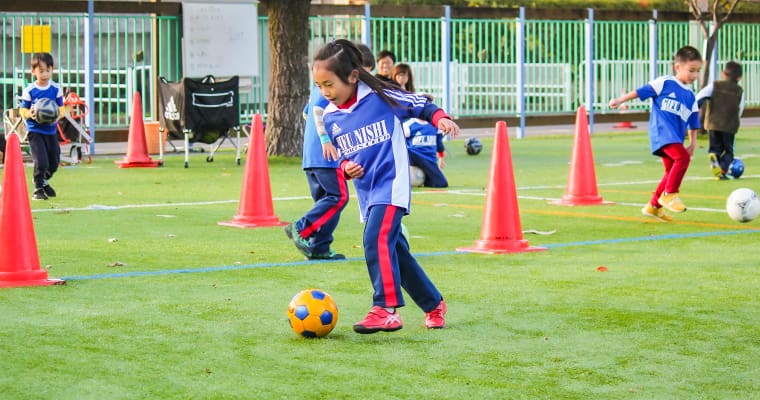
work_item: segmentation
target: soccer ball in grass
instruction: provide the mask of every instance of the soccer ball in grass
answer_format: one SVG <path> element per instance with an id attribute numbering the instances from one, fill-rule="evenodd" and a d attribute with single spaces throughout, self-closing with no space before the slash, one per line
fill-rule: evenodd
<path id="1" fill-rule="evenodd" d="M 300 292 L 293 297 L 289 303 L 287 311 L 289 323 L 294 332 L 302 337 L 311 338 L 323 337 L 330 333 L 336 325 L 338 317 L 338 310 L 335 302 L 329 294 L 319 289 L 308 289 Z"/>
<path id="2" fill-rule="evenodd" d="M 465 140 L 465 148 L 468 155 L 478 155 L 482 150 L 482 144 L 480 140 L 476 137 L 472 137 Z"/>
<path id="3" fill-rule="evenodd" d="M 734 178 L 734 179 L 738 179 L 744 172 L 744 164 L 742 160 L 741 159 L 735 158 L 729 167 L 728 170 L 727 174 Z"/>
<path id="4" fill-rule="evenodd" d="M 41 124 L 50 124 L 54 122 L 58 119 L 59 115 L 59 108 L 57 104 L 54 100 L 47 98 L 40 98 L 33 106 L 35 113 L 34 117 L 35 121 Z"/>
<path id="5" fill-rule="evenodd" d="M 415 166 L 410 166 L 410 176 L 411 186 L 416 187 L 420 187 L 424 185 L 425 179 L 425 173 L 419 167 Z"/>
<path id="6" fill-rule="evenodd" d="M 747 188 L 739 188 L 732 192 L 727 199 L 726 206 L 726 210 L 730 218 L 738 222 L 744 223 L 754 220 L 760 213 L 760 199 L 755 191 Z"/>

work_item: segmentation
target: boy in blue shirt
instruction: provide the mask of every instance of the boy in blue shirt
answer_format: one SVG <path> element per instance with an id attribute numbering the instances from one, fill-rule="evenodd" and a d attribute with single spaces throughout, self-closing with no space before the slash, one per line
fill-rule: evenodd
<path id="1" fill-rule="evenodd" d="M 27 136 L 34 164 L 33 178 L 35 187 L 32 197 L 35 200 L 47 200 L 51 197 L 55 197 L 56 193 L 49 181 L 57 170 L 60 162 L 60 147 L 57 129 L 57 121 L 45 124 L 37 122 L 34 105 L 42 98 L 53 99 L 59 108 L 59 118 L 64 114 L 63 102 L 63 92 L 60 86 L 51 79 L 54 68 L 54 60 L 51 54 L 42 52 L 34 54 L 32 58 L 31 71 L 36 80 L 22 91 L 20 114 L 26 121 L 28 135 Z"/>
<path id="2" fill-rule="evenodd" d="M 687 170 L 696 145 L 698 129 L 700 129 L 699 110 L 695 95 L 690 86 L 697 80 L 702 64 L 702 57 L 698 50 L 690 46 L 685 46 L 677 51 L 674 61 L 675 75 L 660 77 L 631 92 L 610 101 L 609 106 L 614 109 L 627 101 L 637 98 L 641 100 L 652 99 L 649 126 L 650 147 L 652 154 L 662 158 L 665 173 L 648 204 L 642 209 L 642 213 L 667 223 L 673 219 L 663 211 L 663 207 L 675 213 L 686 212 L 686 207 L 679 198 L 680 186 Z M 689 137 L 689 145 L 685 148 L 684 141 L 687 130 Z"/>

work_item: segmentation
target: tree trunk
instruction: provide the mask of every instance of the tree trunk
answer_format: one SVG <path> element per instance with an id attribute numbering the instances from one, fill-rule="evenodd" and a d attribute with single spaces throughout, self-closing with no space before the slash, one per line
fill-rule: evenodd
<path id="1" fill-rule="evenodd" d="M 266 0 L 261 2 L 268 8 L 268 17 L 270 52 L 270 69 L 271 73 L 268 99 L 266 131 L 265 135 L 268 155 L 302 156 L 304 122 L 303 109 L 307 102 L 309 94 L 308 47 L 309 36 L 308 23 L 310 2 L 306 0 Z"/>
<path id="2" fill-rule="evenodd" d="M 702 80 L 699 86 L 701 90 L 703 88 L 712 82 L 710 80 L 711 66 L 711 61 L 713 58 L 718 56 L 714 54 L 715 45 L 717 40 L 717 35 L 718 29 L 715 29 L 714 33 L 707 37 L 705 54 L 703 55 L 704 61 L 703 69 L 702 74 Z"/>

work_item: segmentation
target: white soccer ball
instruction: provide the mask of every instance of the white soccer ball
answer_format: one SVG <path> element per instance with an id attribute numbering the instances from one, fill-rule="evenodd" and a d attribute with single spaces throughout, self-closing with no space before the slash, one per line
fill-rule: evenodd
<path id="1" fill-rule="evenodd" d="M 416 187 L 420 187 L 424 185 L 425 179 L 425 173 L 418 167 L 414 166 L 410 166 L 410 176 L 411 186 Z"/>
<path id="2" fill-rule="evenodd" d="M 730 218 L 738 222 L 744 223 L 754 220 L 760 213 L 760 199 L 755 191 L 747 188 L 739 188 L 732 192 L 727 199 L 726 204 L 726 210 Z"/>

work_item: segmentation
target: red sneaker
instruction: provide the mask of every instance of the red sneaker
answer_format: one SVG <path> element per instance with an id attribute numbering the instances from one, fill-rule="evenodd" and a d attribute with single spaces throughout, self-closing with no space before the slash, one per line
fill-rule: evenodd
<path id="1" fill-rule="evenodd" d="M 401 319 L 397 312 L 391 313 L 379 306 L 374 306 L 364 319 L 353 326 L 354 331 L 361 334 L 369 334 L 381 331 L 389 332 L 401 329 L 403 326 Z"/>
<path id="2" fill-rule="evenodd" d="M 426 328 L 431 329 L 440 329 L 445 328 L 445 319 L 444 319 L 447 309 L 447 307 L 444 300 L 441 300 L 438 306 L 430 312 L 426 313 L 425 324 Z"/>

